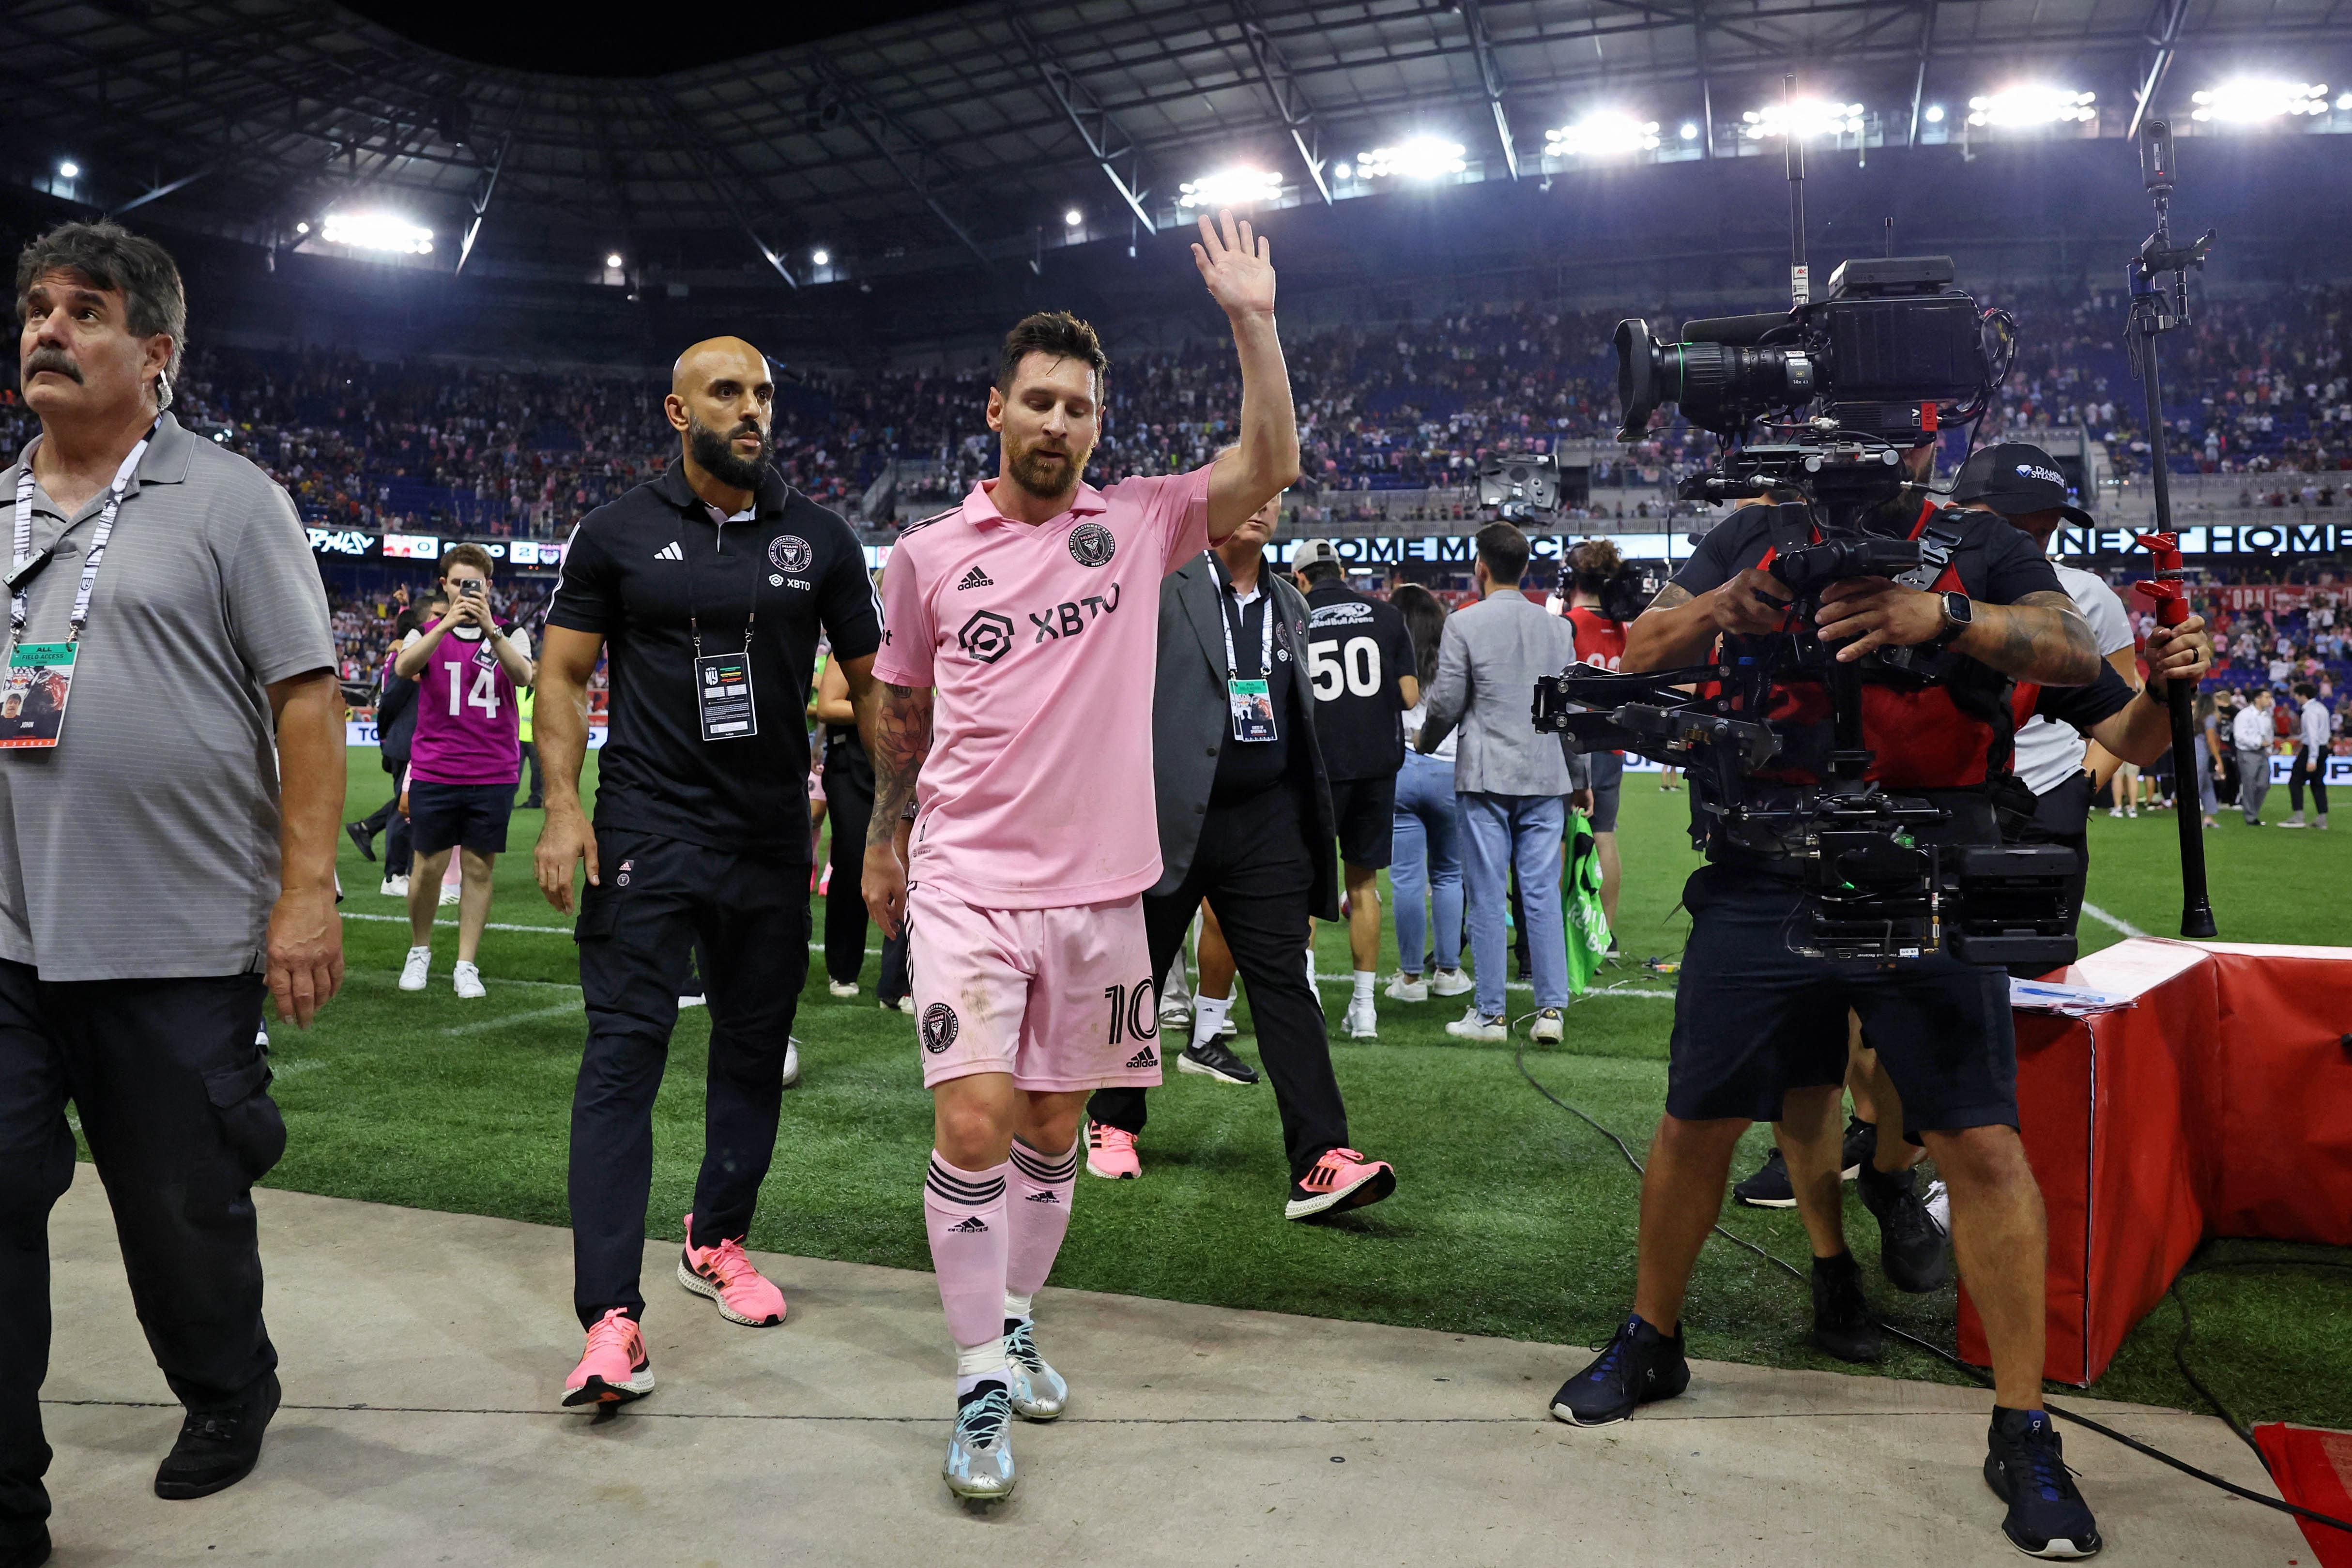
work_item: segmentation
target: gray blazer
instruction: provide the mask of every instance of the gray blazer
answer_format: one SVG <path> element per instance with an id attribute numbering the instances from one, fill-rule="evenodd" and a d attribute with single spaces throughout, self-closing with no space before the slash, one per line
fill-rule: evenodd
<path id="1" fill-rule="evenodd" d="M 1426 754 L 1459 725 L 1454 785 L 1456 791 L 1517 796 L 1559 796 L 1590 787 L 1590 765 L 1559 737 L 1537 733 L 1530 716 L 1536 678 L 1559 674 L 1576 661 L 1573 624 L 1516 591 L 1497 591 L 1493 596 L 1454 612 L 1444 622 L 1437 673 L 1428 695 L 1419 747 Z"/>
<path id="2" fill-rule="evenodd" d="M 1191 868 L 1223 747 L 1231 743 L 1223 637 L 1220 630 L 1222 569 L 1197 556 L 1161 583 L 1153 717 L 1155 795 L 1163 873 L 1152 894 L 1175 893 Z M 1301 668 L 1290 682 L 1291 703 L 1279 718 L 1291 746 L 1303 748 L 1312 781 L 1312 800 L 1299 800 L 1300 821 L 1307 824 L 1314 878 L 1308 911 L 1316 919 L 1339 919 L 1336 828 L 1328 777 L 1314 730 L 1312 690 Z M 1295 661 L 1304 657 L 1308 611 L 1305 600 L 1275 563 L 1261 565 L 1260 584 L 1282 616 L 1275 640 Z"/>

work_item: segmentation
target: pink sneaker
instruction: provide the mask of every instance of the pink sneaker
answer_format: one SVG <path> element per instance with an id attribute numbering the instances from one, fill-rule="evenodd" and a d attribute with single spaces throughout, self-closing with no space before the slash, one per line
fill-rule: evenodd
<path id="1" fill-rule="evenodd" d="M 677 1280 L 687 1290 L 711 1299 L 726 1320 L 748 1326 L 773 1326 L 783 1322 L 788 1309 L 781 1291 L 761 1274 L 749 1260 L 738 1239 L 728 1238 L 714 1247 L 697 1249 L 691 1242 L 692 1215 L 684 1218 L 688 1239 L 677 1269 Z"/>
<path id="2" fill-rule="evenodd" d="M 562 1406 L 602 1406 L 634 1400 L 652 1391 L 656 1385 L 638 1324 L 617 1307 L 606 1312 L 597 1323 L 588 1329 L 584 1354 L 567 1379 Z"/>
<path id="3" fill-rule="evenodd" d="M 1087 1168 L 1090 1175 L 1109 1179 L 1132 1179 L 1140 1176 L 1140 1166 L 1135 1134 L 1089 1120 L 1087 1124 Z"/>
<path id="4" fill-rule="evenodd" d="M 1286 1218 L 1297 1220 L 1328 1212 L 1365 1207 L 1381 1200 L 1392 1193 L 1396 1184 L 1392 1167 L 1386 1162 L 1366 1160 L 1357 1150 L 1341 1148 L 1327 1151 L 1300 1182 L 1294 1183 L 1291 1197 L 1286 1207 Z"/>

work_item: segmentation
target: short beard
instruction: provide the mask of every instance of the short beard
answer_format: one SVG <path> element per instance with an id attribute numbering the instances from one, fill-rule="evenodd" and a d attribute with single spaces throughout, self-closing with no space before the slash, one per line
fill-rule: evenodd
<path id="1" fill-rule="evenodd" d="M 723 435 L 689 415 L 688 449 L 694 460 L 710 475 L 730 487 L 747 491 L 756 490 L 767 465 L 764 446 L 760 457 L 747 459 L 737 455 L 731 449 L 731 436 Z"/>
<path id="2" fill-rule="evenodd" d="M 1041 460 L 1041 455 L 1033 446 L 1007 454 L 1006 474 L 1023 490 L 1041 499 L 1058 498 L 1074 489 L 1083 466 L 1075 455 L 1065 455 L 1066 465 L 1057 471 Z"/>

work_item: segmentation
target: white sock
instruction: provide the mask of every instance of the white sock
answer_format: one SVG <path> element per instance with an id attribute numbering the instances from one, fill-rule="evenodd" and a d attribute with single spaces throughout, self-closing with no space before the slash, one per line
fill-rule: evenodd
<path id="1" fill-rule="evenodd" d="M 1214 998 L 1195 994 L 1194 1017 L 1192 1042 L 1195 1047 L 1214 1039 L 1222 1028 L 1233 1005 L 1233 998 Z"/>
<path id="2" fill-rule="evenodd" d="M 431 949 L 430 944 L 413 946 L 409 950 L 409 956 L 414 957 L 420 954 L 430 956 Z"/>
<path id="3" fill-rule="evenodd" d="M 1024 1322 L 1033 1320 L 1033 1296 L 1015 1294 L 1008 1290 L 1004 1298 L 1004 1314 L 1007 1318 Z"/>
<path id="4" fill-rule="evenodd" d="M 959 1346 L 956 1386 L 959 1400 L 983 1381 L 1005 1382 L 1007 1366 L 1003 1338 L 999 1336 L 973 1346 Z"/>
<path id="5" fill-rule="evenodd" d="M 1352 970 L 1353 987 L 1353 1001 L 1366 1003 L 1372 1002 L 1377 971 Z"/>

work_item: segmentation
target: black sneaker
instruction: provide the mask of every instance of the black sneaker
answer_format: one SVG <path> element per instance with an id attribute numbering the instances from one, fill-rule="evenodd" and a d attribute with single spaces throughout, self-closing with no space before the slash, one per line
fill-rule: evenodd
<path id="1" fill-rule="evenodd" d="M 1214 1039 L 1188 1046 L 1179 1059 L 1178 1067 L 1181 1071 L 1202 1074 L 1229 1084 L 1250 1086 L 1259 1082 L 1259 1072 Z"/>
<path id="2" fill-rule="evenodd" d="M 1891 1284 L 1909 1294 L 1927 1293 L 1940 1288 L 1949 1281 L 1950 1270 L 1944 1233 L 1937 1228 L 1916 1189 L 1916 1167 L 1892 1176 L 1879 1171 L 1872 1165 L 1864 1164 L 1857 1185 L 1861 1198 L 1880 1224 L 1882 1266 Z"/>
<path id="3" fill-rule="evenodd" d="M 1988 1455 L 1983 1471 L 1987 1483 L 2009 1507 L 2001 1528 L 2012 1544 L 2026 1554 L 2047 1559 L 2084 1559 L 2095 1554 L 2104 1547 L 2094 1517 L 2063 1461 L 2062 1443 L 2052 1418 L 2044 1412 L 1996 1407 L 1990 1428 Z"/>
<path id="4" fill-rule="evenodd" d="M 1640 1405 L 1679 1396 L 1690 1380 L 1680 1329 L 1669 1339 L 1637 1314 L 1633 1314 L 1595 1360 L 1560 1386 L 1549 1408 L 1557 1419 L 1581 1427 L 1601 1426 L 1628 1418 Z"/>
<path id="5" fill-rule="evenodd" d="M 258 1388 L 241 1405 L 223 1409 L 188 1412 L 175 1444 L 157 1470 L 153 1490 L 160 1499 L 176 1500 L 202 1498 L 227 1489 L 249 1474 L 257 1461 L 266 1428 L 278 1408 L 281 1392 L 278 1378 L 273 1372 L 265 1375 Z"/>
<path id="6" fill-rule="evenodd" d="M 1796 1207 L 1792 1185 L 1783 1153 L 1776 1145 L 1769 1150 L 1764 1163 L 1753 1175 L 1738 1183 L 1732 1189 L 1734 1198 L 1742 1205 L 1762 1208 L 1785 1209 Z"/>
<path id="7" fill-rule="evenodd" d="M 1814 1322 L 1809 1342 L 1842 1361 L 1859 1364 L 1875 1362 L 1883 1353 L 1884 1338 L 1881 1327 L 1871 1312 L 1862 1289 L 1859 1266 L 1849 1250 L 1829 1259 L 1813 1258 L 1811 1279 Z"/>
<path id="8" fill-rule="evenodd" d="M 1841 1159 L 1842 1179 L 1857 1180 L 1861 1167 L 1872 1162 L 1875 1154 L 1876 1130 L 1874 1124 L 1854 1116 L 1850 1119 L 1843 1136 Z"/>
<path id="9" fill-rule="evenodd" d="M 372 835 L 362 821 L 352 821 L 344 824 L 344 830 L 359 850 L 364 860 L 373 862 L 377 859 Z"/>
<path id="10" fill-rule="evenodd" d="M 0 1568 L 38 1568 L 49 1560 L 52 1551 L 51 1541 L 45 1523 L 36 1521 L 24 1530 L 0 1531 Z"/>

